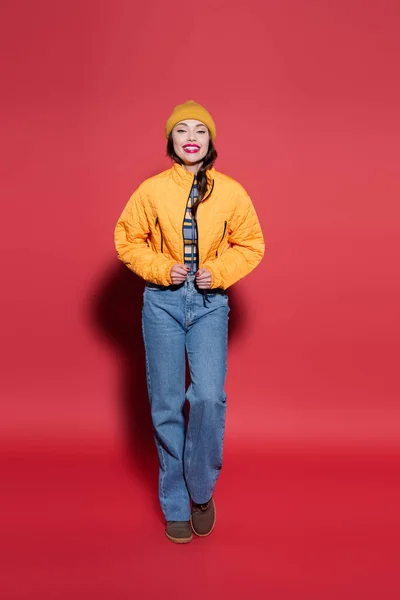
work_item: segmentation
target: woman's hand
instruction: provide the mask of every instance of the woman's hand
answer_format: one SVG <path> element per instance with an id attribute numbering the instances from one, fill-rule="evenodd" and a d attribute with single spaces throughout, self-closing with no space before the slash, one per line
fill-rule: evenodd
<path id="1" fill-rule="evenodd" d="M 189 272 L 189 268 L 182 264 L 175 264 L 171 269 L 170 273 L 171 279 L 173 285 L 178 285 L 182 283 L 186 280 L 188 272 Z"/>
<path id="2" fill-rule="evenodd" d="M 196 276 L 196 282 L 199 289 L 208 289 L 211 287 L 212 281 L 212 277 L 211 272 L 204 268 L 202 268 L 197 271 Z"/>

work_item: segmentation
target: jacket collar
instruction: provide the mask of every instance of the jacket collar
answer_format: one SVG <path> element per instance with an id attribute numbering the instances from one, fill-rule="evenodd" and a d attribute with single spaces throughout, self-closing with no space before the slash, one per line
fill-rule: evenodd
<path id="1" fill-rule="evenodd" d="M 178 163 L 174 161 L 171 171 L 172 171 L 172 176 L 175 182 L 182 187 L 190 190 L 194 178 L 194 174 L 186 170 L 183 166 Z M 207 170 L 207 174 L 208 184 L 207 189 L 210 190 L 213 184 L 213 180 L 216 172 L 214 168 Z"/>

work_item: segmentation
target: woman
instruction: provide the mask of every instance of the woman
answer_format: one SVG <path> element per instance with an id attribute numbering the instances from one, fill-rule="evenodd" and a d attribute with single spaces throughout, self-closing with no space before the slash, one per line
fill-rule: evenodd
<path id="1" fill-rule="evenodd" d="M 129 200 L 116 226 L 115 241 L 118 257 L 134 272 L 146 281 L 142 317 L 149 397 L 160 466 L 159 489 L 160 502 L 166 521 L 166 535 L 173 543 L 191 542 L 193 532 L 200 536 L 209 536 L 215 525 L 214 489 L 222 464 L 222 452 L 226 406 L 224 386 L 227 366 L 228 306 L 227 288 L 253 270 L 264 256 L 264 242 L 258 219 L 250 198 L 240 184 L 213 169 L 217 154 L 213 144 L 216 136 L 215 124 L 207 109 L 193 101 L 176 106 L 166 124 L 167 152 L 174 162 L 171 168 L 143 182 Z M 192 383 L 185 394 L 185 376 L 186 354 Z M 183 410 L 185 399 L 189 401 L 190 411 L 187 428 Z"/>

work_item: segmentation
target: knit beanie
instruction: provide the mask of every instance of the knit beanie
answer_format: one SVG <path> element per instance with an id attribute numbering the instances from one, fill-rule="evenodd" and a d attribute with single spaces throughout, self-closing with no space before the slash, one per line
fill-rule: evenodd
<path id="1" fill-rule="evenodd" d="M 166 124 L 165 130 L 167 139 L 168 138 L 174 126 L 181 121 L 188 119 L 192 119 L 200 121 L 206 125 L 209 129 L 212 141 L 214 142 L 216 135 L 216 129 L 214 121 L 209 112 L 201 105 L 192 100 L 189 100 L 183 104 L 177 105 L 174 109 Z"/>

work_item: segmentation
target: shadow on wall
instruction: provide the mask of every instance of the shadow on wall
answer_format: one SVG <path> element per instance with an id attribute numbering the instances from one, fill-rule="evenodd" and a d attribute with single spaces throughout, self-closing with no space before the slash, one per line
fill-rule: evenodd
<path id="1" fill-rule="evenodd" d="M 144 282 L 126 267 L 118 262 L 104 278 L 101 286 L 94 296 L 95 300 L 92 309 L 95 325 L 121 356 L 121 383 L 119 405 L 122 427 L 131 467 L 140 477 L 150 491 L 158 507 L 157 492 L 158 464 L 156 449 L 154 443 L 147 389 L 144 348 L 142 338 L 141 313 L 143 298 Z M 230 346 L 244 325 L 242 317 L 245 313 L 233 288 L 229 292 L 230 313 L 229 322 L 229 342 Z"/>

